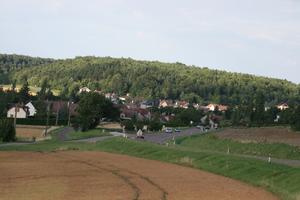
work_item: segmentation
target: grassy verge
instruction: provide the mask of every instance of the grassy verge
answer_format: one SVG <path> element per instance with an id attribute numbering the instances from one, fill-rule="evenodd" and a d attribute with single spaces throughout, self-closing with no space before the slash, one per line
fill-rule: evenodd
<path id="1" fill-rule="evenodd" d="M 296 168 L 275 164 L 269 164 L 265 162 L 257 160 L 237 157 L 232 155 L 224 155 L 216 153 L 202 152 L 195 152 L 165 147 L 148 143 L 144 143 L 128 140 L 121 138 L 114 138 L 93 144 L 70 142 L 67 143 L 51 141 L 47 141 L 36 144 L 17 146 L 0 147 L 0 150 L 38 151 L 69 150 L 96 151 L 103 151 L 124 154 L 143 158 L 163 161 L 182 165 L 204 170 L 221 175 L 235 179 L 252 184 L 252 185 L 262 187 L 274 193 L 283 199 L 288 200 L 295 200 L 300 198 L 300 168 Z"/>
<path id="2" fill-rule="evenodd" d="M 68 134 L 68 139 L 70 140 L 85 139 L 95 137 L 110 136 L 110 135 L 111 134 L 103 129 L 92 129 L 94 130 L 90 130 L 85 132 L 77 131 L 79 132 L 73 132 Z"/>
<path id="3" fill-rule="evenodd" d="M 228 139 L 220 139 L 215 136 L 211 134 L 206 135 L 197 135 L 186 137 L 180 138 L 176 140 L 176 144 L 187 149 L 194 150 L 208 150 L 220 152 L 225 153 L 227 152 L 229 147 L 230 152 L 236 154 L 241 154 L 261 156 L 269 156 L 270 153 L 272 157 L 287 159 L 300 159 L 300 147 L 291 146 L 286 144 L 279 144 L 257 143 L 242 143 Z"/>

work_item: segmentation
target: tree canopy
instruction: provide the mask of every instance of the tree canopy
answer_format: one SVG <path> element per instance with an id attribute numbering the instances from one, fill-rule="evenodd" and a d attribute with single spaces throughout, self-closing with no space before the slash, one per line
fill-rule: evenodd
<path id="1" fill-rule="evenodd" d="M 94 57 L 77 57 L 73 59 L 43 61 L 44 63 L 34 66 L 27 67 L 10 71 L 9 78 L 11 82 L 15 79 L 20 83 L 27 76 L 30 85 L 41 86 L 44 79 L 48 80 L 48 84 L 54 88 L 69 92 L 68 96 L 72 94 L 75 88 L 86 86 L 93 90 L 95 89 L 107 92 L 115 92 L 121 95 L 129 93 L 133 96 L 140 96 L 146 98 L 156 98 L 177 99 L 186 100 L 191 102 L 206 103 L 210 102 L 234 105 L 240 104 L 257 93 L 258 91 L 264 94 L 265 101 L 271 105 L 283 102 L 299 101 L 299 86 L 291 82 L 284 80 L 269 78 L 237 73 L 232 73 L 193 66 L 189 66 L 179 63 L 164 63 L 156 61 L 139 61 L 128 58 Z"/>

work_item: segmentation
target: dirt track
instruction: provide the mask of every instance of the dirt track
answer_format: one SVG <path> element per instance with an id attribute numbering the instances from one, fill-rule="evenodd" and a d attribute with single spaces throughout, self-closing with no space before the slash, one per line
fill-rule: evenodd
<path id="1" fill-rule="evenodd" d="M 24 200 L 57 200 L 61 199 L 66 200 L 113 200 L 117 199 L 124 200 L 140 200 L 144 199 L 155 200 L 215 200 L 219 199 L 226 200 L 248 199 L 265 200 L 278 199 L 271 194 L 261 189 L 253 187 L 237 181 L 198 170 L 160 162 L 100 152 L 63 152 L 43 153 L 21 152 L 0 152 L 0 199 L 11 200 L 21 199 Z"/>

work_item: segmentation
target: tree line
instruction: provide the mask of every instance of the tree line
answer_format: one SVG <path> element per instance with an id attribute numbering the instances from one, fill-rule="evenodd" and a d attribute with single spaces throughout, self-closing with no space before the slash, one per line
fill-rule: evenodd
<path id="1" fill-rule="evenodd" d="M 139 61 L 128 58 L 94 57 L 77 57 L 73 59 L 57 60 L 35 66 L 11 70 L 9 74 L 9 81 L 15 80 L 22 85 L 26 78 L 30 85 L 41 86 L 44 80 L 47 79 L 52 87 L 60 90 L 64 94 L 69 96 L 75 93 L 81 87 L 86 86 L 93 90 L 97 89 L 106 92 L 114 92 L 120 95 L 129 93 L 133 96 L 137 96 L 147 98 L 158 98 L 178 100 L 186 100 L 193 103 L 209 103 L 211 102 L 232 105 L 238 105 L 259 91 L 264 93 L 267 104 L 271 106 L 281 102 L 299 102 L 299 98 L 300 90 L 298 85 L 288 81 L 284 80 L 269 78 L 237 73 L 232 73 L 193 66 L 188 66 L 181 63 L 168 63 L 145 61 Z"/>

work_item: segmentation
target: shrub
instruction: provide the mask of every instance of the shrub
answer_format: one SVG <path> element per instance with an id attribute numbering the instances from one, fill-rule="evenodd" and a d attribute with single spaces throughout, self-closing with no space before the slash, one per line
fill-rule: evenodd
<path id="1" fill-rule="evenodd" d="M 126 130 L 132 131 L 133 129 L 134 131 L 134 124 L 132 120 L 126 120 L 121 122 L 122 126 L 124 126 Z"/>
<path id="2" fill-rule="evenodd" d="M 163 125 L 162 124 L 159 120 L 160 119 L 153 119 L 155 120 L 151 120 L 149 124 L 149 130 L 153 131 L 157 131 L 161 130 Z"/>
<path id="3" fill-rule="evenodd" d="M 16 137 L 16 133 L 14 125 L 13 119 L 0 119 L 0 140 L 4 142 L 8 142 L 15 141 Z"/>

